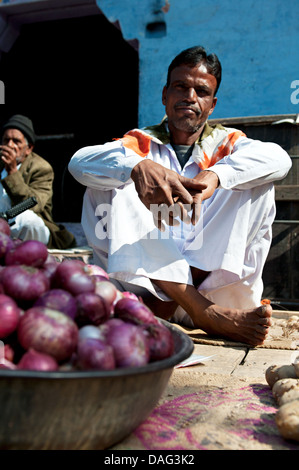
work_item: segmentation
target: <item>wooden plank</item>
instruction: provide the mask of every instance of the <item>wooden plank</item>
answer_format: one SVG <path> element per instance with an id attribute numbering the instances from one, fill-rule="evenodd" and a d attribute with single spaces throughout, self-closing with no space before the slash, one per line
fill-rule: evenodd
<path id="1" fill-rule="evenodd" d="M 210 119 L 209 122 L 211 125 L 219 123 L 225 126 L 243 124 L 257 125 L 266 124 L 272 124 L 278 121 L 286 120 L 290 120 L 295 122 L 297 118 L 297 114 L 283 114 L 281 115 L 275 115 L 253 116 L 236 117 L 228 118 L 224 118 Z"/>
<path id="2" fill-rule="evenodd" d="M 275 200 L 278 201 L 298 201 L 299 199 L 299 186 L 297 185 L 276 185 L 275 188 Z"/>
<path id="3" fill-rule="evenodd" d="M 273 349 L 259 348 L 254 349 L 250 349 L 246 357 L 242 363 L 238 365 L 233 372 L 233 376 L 238 377 L 253 378 L 257 378 L 259 382 L 266 383 L 265 374 L 267 368 L 273 365 L 288 365 L 292 363 L 297 355 L 299 355 L 299 351 L 287 350 Z"/>

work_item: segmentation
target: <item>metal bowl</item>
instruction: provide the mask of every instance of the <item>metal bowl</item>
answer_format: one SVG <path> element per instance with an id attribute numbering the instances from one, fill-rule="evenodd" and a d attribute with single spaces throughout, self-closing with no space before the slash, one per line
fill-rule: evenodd
<path id="1" fill-rule="evenodd" d="M 175 365 L 189 357 L 193 350 L 193 344 L 189 337 L 169 323 L 162 321 L 170 330 L 174 338 L 175 352 L 171 357 L 136 368 L 117 369 L 110 371 L 73 371 L 43 372 L 0 370 L 0 405 L 1 409 L 0 432 L 0 449 L 65 450 L 89 450 L 106 449 L 125 438 L 142 422 L 147 418 L 156 405 L 166 387 Z"/>

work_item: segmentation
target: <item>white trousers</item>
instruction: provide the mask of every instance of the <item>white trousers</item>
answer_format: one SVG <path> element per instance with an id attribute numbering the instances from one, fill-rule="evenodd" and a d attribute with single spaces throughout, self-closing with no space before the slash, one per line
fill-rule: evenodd
<path id="1" fill-rule="evenodd" d="M 24 241 L 29 240 L 36 240 L 41 242 L 47 245 L 50 237 L 50 232 L 48 228 L 44 223 L 41 217 L 29 209 L 20 214 L 13 219 L 13 221 L 8 222 L 15 222 L 11 226 L 11 237 L 20 239 Z"/>
<path id="2" fill-rule="evenodd" d="M 94 260 L 108 272 L 112 278 L 119 282 L 118 287 L 142 294 L 142 289 L 146 289 L 163 300 L 169 300 L 162 292 L 158 291 L 152 281 L 155 279 L 192 284 L 190 265 L 210 273 L 198 289 L 201 294 L 219 305 L 231 308 L 253 308 L 260 304 L 263 289 L 262 272 L 271 245 L 272 225 L 275 215 L 274 188 L 272 184 L 267 184 L 243 191 L 218 189 L 213 196 L 202 204 L 200 220 L 195 227 L 183 224 L 178 228 L 172 228 L 161 234 L 153 223 L 152 215 L 139 200 L 133 184 L 129 184 L 121 188 L 109 191 L 99 191 L 88 188 L 84 196 L 82 218 L 82 225 L 89 244 L 94 249 Z"/>

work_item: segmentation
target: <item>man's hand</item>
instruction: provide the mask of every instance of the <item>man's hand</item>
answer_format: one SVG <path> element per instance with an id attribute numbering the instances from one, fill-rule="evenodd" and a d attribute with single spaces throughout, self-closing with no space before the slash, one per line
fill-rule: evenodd
<path id="1" fill-rule="evenodd" d="M 16 146 L 0 145 L 0 153 L 2 161 L 3 161 L 8 174 L 11 174 L 17 171 L 17 159 L 19 151 L 18 147 Z"/>
<path id="2" fill-rule="evenodd" d="M 190 192 L 193 197 L 193 208 L 191 222 L 195 225 L 199 218 L 201 207 L 202 201 L 211 197 L 219 185 L 219 179 L 216 173 L 212 171 L 203 171 L 194 177 L 193 181 L 200 183 L 204 186 L 203 190 L 199 192 L 194 190 L 192 186 L 193 184 L 190 187 L 187 179 L 185 186 Z"/>
<path id="3" fill-rule="evenodd" d="M 185 222 L 190 221 L 188 214 L 188 207 L 193 209 L 191 220 L 194 224 L 196 220 L 195 214 L 199 213 L 196 208 L 197 204 L 201 205 L 202 198 L 197 197 L 207 188 L 207 184 L 203 181 L 182 177 L 174 171 L 163 167 L 163 166 L 148 159 L 144 159 L 132 169 L 131 177 L 135 184 L 136 190 L 142 203 L 153 213 L 156 226 L 163 231 L 162 219 L 169 225 L 175 225 L 178 223 L 174 218 L 178 216 Z M 159 206 L 161 210 L 158 211 L 154 210 Z"/>

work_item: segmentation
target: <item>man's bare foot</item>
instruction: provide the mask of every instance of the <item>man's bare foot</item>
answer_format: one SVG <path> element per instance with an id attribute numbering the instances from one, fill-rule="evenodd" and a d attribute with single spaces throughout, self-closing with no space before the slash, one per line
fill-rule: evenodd
<path id="1" fill-rule="evenodd" d="M 265 340 L 272 322 L 271 318 L 272 314 L 272 309 L 270 305 L 262 305 L 257 308 L 245 310 L 220 307 L 202 296 L 192 285 L 180 284 L 171 282 L 154 280 L 155 282 L 162 290 L 179 305 L 183 308 L 193 321 L 195 327 L 199 328 L 211 335 L 225 338 L 255 346 L 263 344 Z M 156 315 L 166 319 L 165 310 L 160 315 L 158 304 L 154 312 Z M 168 310 L 169 313 L 173 312 L 174 303 L 169 304 L 173 307 Z"/>
<path id="2" fill-rule="evenodd" d="M 211 335 L 215 335 L 256 346 L 263 344 L 265 340 L 272 322 L 271 318 L 272 314 L 272 307 L 269 305 L 262 305 L 255 309 L 246 310 L 230 309 L 226 309 L 212 304 L 202 312 L 191 316 L 194 326 L 202 329 Z"/>

